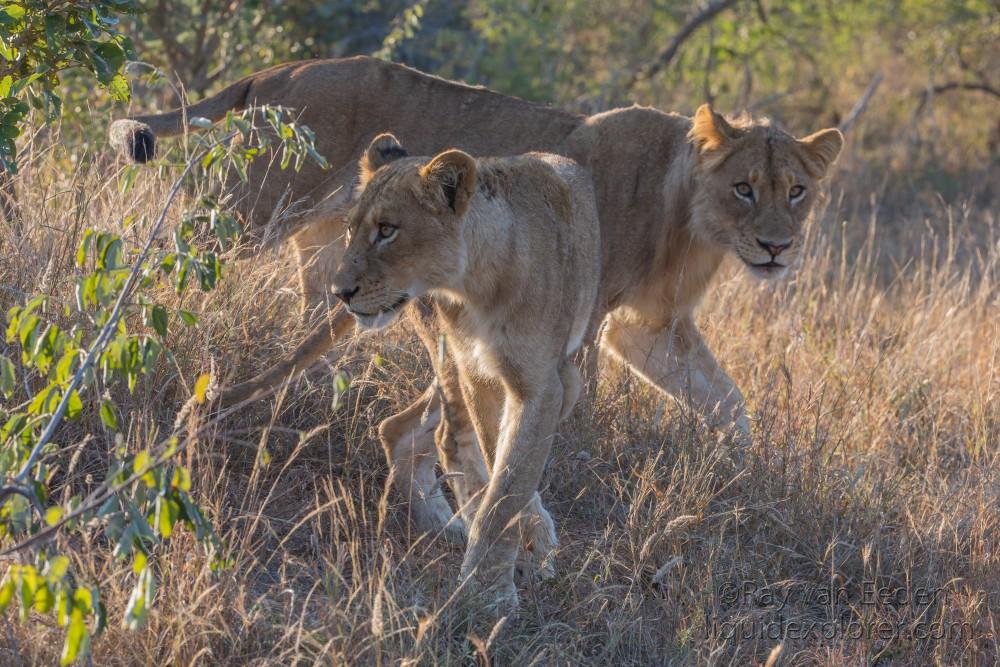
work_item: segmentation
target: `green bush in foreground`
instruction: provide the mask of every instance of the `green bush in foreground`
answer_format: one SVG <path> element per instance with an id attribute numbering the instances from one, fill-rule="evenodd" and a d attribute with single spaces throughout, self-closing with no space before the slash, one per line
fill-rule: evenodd
<path id="1" fill-rule="evenodd" d="M 311 131 L 288 121 L 285 109 L 266 107 L 230 116 L 219 128 L 198 138 L 200 145 L 178 176 L 142 247 L 127 249 L 118 234 L 86 230 L 76 254 L 77 278 L 75 303 L 56 308 L 46 297 L 33 297 L 7 312 L 6 339 L 22 351 L 18 359 L 0 355 L 0 392 L 6 402 L 0 413 L 0 558 L 11 560 L 0 586 L 0 613 L 16 602 L 25 622 L 32 610 L 53 616 L 66 631 L 61 663 L 68 664 L 88 651 L 90 638 L 105 628 L 106 614 L 97 583 L 80 581 L 64 552 L 73 545 L 88 544 L 107 549 L 117 559 L 131 558 L 136 582 L 122 621 L 128 629 L 140 628 L 155 598 L 156 580 L 152 564 L 155 546 L 170 538 L 179 523 L 193 530 L 215 570 L 228 566 L 225 551 L 205 513 L 191 494 L 190 472 L 176 458 L 196 433 L 180 435 L 177 426 L 152 446 L 137 452 L 127 447 L 114 391 L 134 391 L 138 377 L 151 373 L 160 359 L 170 355 L 171 336 L 178 326 L 197 326 L 197 315 L 159 303 L 154 296 L 168 287 L 180 295 L 194 282 L 203 292 L 216 288 L 225 266 L 213 248 L 229 248 L 241 232 L 238 222 L 215 197 L 202 197 L 195 208 L 184 212 L 170 248 L 158 240 L 171 206 L 185 182 L 194 177 L 199 184 L 220 184 L 230 168 L 245 179 L 247 164 L 273 150 L 282 154 L 281 165 L 299 168 L 308 155 L 325 165 L 315 151 Z M 81 443 L 64 441 L 65 425 L 89 409 L 96 411 L 117 445 L 106 473 L 84 492 L 76 492 L 64 471 Z M 196 402 L 203 403 L 210 376 L 203 374 L 194 384 Z M 124 172 L 120 187 L 130 189 L 136 174 L 131 167 Z"/>

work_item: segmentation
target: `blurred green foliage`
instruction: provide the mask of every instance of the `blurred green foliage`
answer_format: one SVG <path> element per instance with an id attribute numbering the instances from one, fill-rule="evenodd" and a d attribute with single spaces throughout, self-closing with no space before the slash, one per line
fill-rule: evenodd
<path id="1" fill-rule="evenodd" d="M 634 102 L 687 113 L 706 100 L 731 113 L 744 109 L 774 118 L 799 132 L 840 123 L 878 73 L 885 77 L 857 129 L 856 151 L 886 166 L 956 171 L 995 166 L 1000 142 L 1000 75 L 1000 8 L 990 0 L 891 0 L 886 2 L 810 0 L 737 0 L 692 31 L 671 60 L 649 78 L 632 79 L 658 60 L 673 37 L 708 4 L 676 0 L 473 0 L 465 4 L 441 0 L 322 0 L 306 3 L 289 0 L 138 0 L 145 12 L 135 17 L 134 33 L 140 57 L 179 80 L 195 99 L 257 69 L 292 59 L 372 54 L 451 78 L 484 85 L 506 93 L 590 113 Z M 142 106 L 170 106 L 179 101 L 173 89 L 145 90 Z"/>
<path id="2" fill-rule="evenodd" d="M 0 168 L 9 172 L 16 172 L 16 140 L 20 135 L 31 106 L 41 110 L 48 121 L 60 116 L 62 104 L 59 89 L 59 72 L 80 68 L 94 75 L 114 100 L 127 101 L 130 93 L 129 83 L 122 73 L 126 58 L 132 55 L 131 41 L 118 30 L 120 15 L 136 12 L 136 0 L 19 0 L 0 3 Z"/>
<path id="3" fill-rule="evenodd" d="M 196 100 L 253 71 L 289 60 L 366 54 L 394 60 L 434 74 L 483 85 L 505 93 L 590 113 L 635 102 L 687 114 L 706 100 L 729 112 L 744 110 L 771 117 L 799 133 L 842 122 L 877 74 L 884 77 L 854 134 L 852 154 L 899 173 L 962 172 L 996 168 L 1000 136 L 1000 74 L 1000 9 L 993 0 L 891 0 L 884 2 L 853 0 L 735 0 L 692 31 L 669 60 L 649 78 L 635 76 L 658 62 L 678 32 L 716 0 L 697 4 L 683 0 L 472 0 L 464 4 L 438 0 L 135 0 L 139 13 L 125 18 L 118 29 L 134 39 L 136 57 L 164 75 L 151 78 L 149 69 L 128 68 L 141 108 L 174 107 L 182 94 Z M 77 159 L 103 146 L 103 128 L 114 99 L 92 95 L 90 79 L 73 73 L 63 77 L 63 97 L 71 122 L 63 130 Z"/>

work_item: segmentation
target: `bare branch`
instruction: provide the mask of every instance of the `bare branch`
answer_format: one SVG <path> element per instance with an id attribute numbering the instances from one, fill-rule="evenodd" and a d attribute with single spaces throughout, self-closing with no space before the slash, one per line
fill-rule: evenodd
<path id="1" fill-rule="evenodd" d="M 935 86 L 931 89 L 933 94 L 939 94 L 953 90 L 976 91 L 982 92 L 1000 98 L 1000 90 L 984 83 L 964 82 L 951 82 Z"/>
<path id="2" fill-rule="evenodd" d="M 663 51 L 657 56 L 655 61 L 642 70 L 634 74 L 626 84 L 626 90 L 630 90 L 640 81 L 649 79 L 669 64 L 677 54 L 682 44 L 701 26 L 711 20 L 721 12 L 736 4 L 736 0 L 715 0 L 706 4 L 680 28 Z"/>
<path id="3" fill-rule="evenodd" d="M 862 95 L 856 103 L 843 121 L 839 125 L 840 132 L 847 132 L 857 121 L 867 108 L 884 77 L 882 72 L 878 72 L 873 78 Z"/>
<path id="4" fill-rule="evenodd" d="M 923 91 L 920 100 L 914 113 L 915 117 L 919 116 L 927 104 L 933 96 L 944 93 L 954 91 L 960 91 L 981 92 L 1000 99 L 1000 90 L 986 83 L 968 82 L 949 82 L 942 84 L 936 85 Z"/>

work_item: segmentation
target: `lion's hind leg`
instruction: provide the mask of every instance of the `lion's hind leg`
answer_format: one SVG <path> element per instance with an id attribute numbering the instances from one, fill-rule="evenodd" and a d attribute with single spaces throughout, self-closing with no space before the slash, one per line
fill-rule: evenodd
<path id="1" fill-rule="evenodd" d="M 435 432 L 440 421 L 441 409 L 436 405 L 434 387 L 429 387 L 422 396 L 404 410 L 382 421 L 379 426 L 379 436 L 391 468 L 387 486 L 393 483 L 406 500 L 412 519 L 420 532 L 441 533 L 450 541 L 463 542 L 466 536 L 465 527 L 460 518 L 456 517 L 443 493 L 435 471 L 437 456 L 435 441 Z"/>
<path id="2" fill-rule="evenodd" d="M 580 370 L 575 363 L 570 360 L 565 360 L 560 369 L 560 378 L 563 388 L 563 399 L 559 417 L 560 421 L 565 420 L 571 413 L 582 392 L 583 384 L 583 377 Z"/>

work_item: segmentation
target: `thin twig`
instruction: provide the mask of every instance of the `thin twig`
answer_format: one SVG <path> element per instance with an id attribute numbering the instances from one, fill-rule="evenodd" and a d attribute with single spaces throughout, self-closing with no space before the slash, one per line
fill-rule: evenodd
<path id="1" fill-rule="evenodd" d="M 986 83 L 968 82 L 950 82 L 937 85 L 924 90 L 914 113 L 914 117 L 918 117 L 932 97 L 936 95 L 952 91 L 958 91 L 981 92 L 995 97 L 1000 98 L 1000 90 L 997 89 Z"/>

